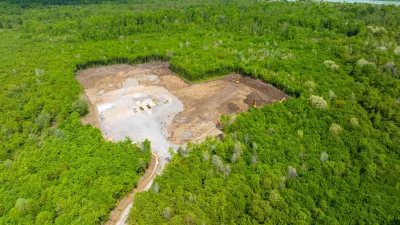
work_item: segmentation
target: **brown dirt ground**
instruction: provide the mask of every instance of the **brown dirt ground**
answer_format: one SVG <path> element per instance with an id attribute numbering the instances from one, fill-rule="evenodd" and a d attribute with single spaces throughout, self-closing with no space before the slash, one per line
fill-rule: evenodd
<path id="1" fill-rule="evenodd" d="M 190 84 L 178 77 L 169 68 L 169 63 L 147 63 L 134 66 L 126 65 L 117 65 L 94 68 L 77 72 L 77 79 L 84 88 L 91 104 L 96 104 L 96 96 L 99 91 L 110 91 L 120 88 L 122 83 L 128 78 L 136 78 L 148 75 L 158 75 L 159 79 L 155 81 L 141 81 L 140 85 L 154 85 L 164 87 L 183 103 L 185 109 L 175 117 L 171 125 L 167 127 L 170 141 L 176 144 L 183 144 L 189 141 L 202 141 L 208 136 L 215 136 L 222 133 L 216 128 L 216 124 L 219 120 L 222 114 L 232 115 L 248 110 L 252 105 L 254 99 L 259 107 L 265 104 L 271 104 L 275 101 L 290 97 L 288 95 L 271 85 L 255 79 L 244 77 L 239 74 L 231 74 L 219 79 L 215 79 L 199 83 Z M 91 107 L 89 115 L 81 119 L 83 123 L 89 123 L 97 127 L 99 119 L 93 107 Z M 237 78 L 241 79 L 239 83 L 234 82 Z"/>

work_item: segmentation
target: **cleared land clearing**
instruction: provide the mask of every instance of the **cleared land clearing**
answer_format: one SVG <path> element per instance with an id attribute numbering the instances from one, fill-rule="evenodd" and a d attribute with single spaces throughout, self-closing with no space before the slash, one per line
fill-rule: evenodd
<path id="1" fill-rule="evenodd" d="M 120 122 L 124 118 L 131 118 L 138 117 L 141 121 L 145 117 L 157 120 L 158 127 L 170 142 L 179 145 L 192 141 L 202 141 L 207 136 L 215 136 L 222 132 L 215 126 L 222 114 L 235 114 L 245 111 L 252 106 L 253 100 L 257 100 L 257 105 L 270 104 L 275 100 L 279 100 L 290 97 L 272 85 L 237 74 L 232 74 L 219 79 L 210 80 L 202 83 L 189 84 L 181 79 L 169 69 L 169 63 L 147 63 L 134 66 L 126 65 L 116 65 L 99 67 L 77 72 L 77 78 L 85 90 L 91 104 L 89 115 L 82 119 L 82 123 L 89 123 L 97 127 L 101 128 L 104 136 L 117 140 L 123 139 L 125 135 L 130 137 L 134 141 L 141 141 L 135 136 L 143 136 L 144 128 L 138 134 L 138 130 L 126 129 L 115 132 L 115 128 L 107 128 L 111 122 L 116 122 L 111 125 L 126 126 Z M 115 103 L 119 101 L 126 102 L 135 106 L 130 107 L 126 106 L 115 107 Z M 151 135 L 156 135 L 153 129 L 147 137 L 151 140 Z M 138 101 L 144 101 L 141 110 Z M 114 102 L 114 106 L 109 106 L 110 102 Z M 239 83 L 234 82 L 239 78 Z M 184 104 L 182 109 L 180 103 Z M 128 102 L 130 97 L 132 101 Z M 146 106 L 150 105 L 151 109 Z"/>
<path id="2" fill-rule="evenodd" d="M 152 151 L 158 155 L 153 155 L 150 168 L 139 182 L 138 187 L 127 196 L 118 202 L 116 208 L 111 212 L 108 224 L 124 224 L 132 204 L 134 193 L 144 190 L 150 187 L 155 172 L 161 172 L 170 155 L 168 151 L 170 147 L 175 148 L 179 145 L 183 145 L 190 141 L 194 142 L 203 140 L 208 136 L 215 136 L 222 133 L 216 125 L 222 114 L 235 114 L 245 111 L 253 105 L 253 100 L 257 101 L 258 106 L 272 103 L 276 100 L 290 97 L 274 87 L 261 81 L 242 76 L 238 74 L 232 74 L 225 77 L 200 83 L 190 84 L 178 77 L 169 68 L 169 63 L 147 63 L 134 66 L 126 65 L 118 65 L 98 67 L 78 72 L 76 78 L 84 88 L 90 103 L 89 114 L 82 119 L 82 123 L 88 123 L 101 129 L 103 135 L 106 139 L 116 141 L 123 140 L 127 135 L 133 142 L 141 142 L 147 138 L 151 141 Z M 153 162 L 157 159 L 157 164 Z"/>

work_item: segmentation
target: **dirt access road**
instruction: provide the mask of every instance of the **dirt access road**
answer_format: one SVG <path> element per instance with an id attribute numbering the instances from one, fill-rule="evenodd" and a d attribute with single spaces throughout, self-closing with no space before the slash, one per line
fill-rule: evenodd
<path id="1" fill-rule="evenodd" d="M 140 179 L 136 188 L 121 200 L 117 202 L 117 206 L 111 211 L 109 220 L 104 225 L 124 225 L 128 217 L 131 208 L 133 204 L 133 199 L 135 194 L 149 188 L 149 185 L 152 181 L 156 174 L 157 169 L 158 165 L 158 158 L 156 154 L 152 153 L 152 155 L 149 167 L 144 174 Z"/>

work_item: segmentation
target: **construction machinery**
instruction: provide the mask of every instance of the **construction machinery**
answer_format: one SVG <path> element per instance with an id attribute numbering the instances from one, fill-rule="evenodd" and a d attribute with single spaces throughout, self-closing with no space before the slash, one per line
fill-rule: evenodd
<path id="1" fill-rule="evenodd" d="M 151 109 L 151 106 L 148 104 L 145 106 L 149 109 Z"/>
<path id="2" fill-rule="evenodd" d="M 240 83 L 240 76 L 238 75 L 235 81 L 235 83 L 238 83 L 236 84 Z"/>
<path id="3" fill-rule="evenodd" d="M 156 98 L 152 98 L 152 99 L 154 103 L 154 104 L 158 105 L 159 102 L 158 101 Z"/>
<path id="4" fill-rule="evenodd" d="M 143 111 L 144 109 L 142 106 L 138 107 L 141 108 L 139 109 Z"/>
<path id="5" fill-rule="evenodd" d="M 252 106 L 253 108 L 257 108 L 256 100 L 254 100 Z"/>
<path id="6" fill-rule="evenodd" d="M 285 96 L 284 98 L 281 99 L 283 100 L 273 100 L 272 103 L 278 102 L 282 103 L 284 103 L 282 102 L 286 100 Z"/>

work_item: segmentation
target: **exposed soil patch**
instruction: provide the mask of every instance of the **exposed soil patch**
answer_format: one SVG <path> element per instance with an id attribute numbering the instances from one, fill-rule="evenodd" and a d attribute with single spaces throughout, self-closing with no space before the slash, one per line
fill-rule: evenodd
<path id="1" fill-rule="evenodd" d="M 170 134 L 169 140 L 177 144 L 182 144 L 188 141 L 201 141 L 208 136 L 216 136 L 222 132 L 214 126 L 219 120 L 222 114 L 236 114 L 245 111 L 253 105 L 253 100 L 256 100 L 257 106 L 262 106 L 262 104 L 270 104 L 274 101 L 289 97 L 286 94 L 271 85 L 263 83 L 262 81 L 244 77 L 238 74 L 232 74 L 222 78 L 189 85 L 176 76 L 166 77 L 160 77 L 164 81 L 159 84 L 165 87 L 184 104 L 185 110 L 177 115 L 169 127 Z M 192 134 L 188 139 L 188 133 Z M 235 82 L 239 79 L 239 83 Z"/>
<path id="2" fill-rule="evenodd" d="M 207 136 L 214 136 L 222 133 L 215 125 L 223 114 L 236 114 L 245 111 L 253 105 L 254 99 L 258 107 L 264 104 L 270 104 L 278 100 L 290 97 L 273 86 L 265 83 L 260 80 L 253 79 L 236 74 L 227 75 L 223 78 L 208 81 L 200 83 L 190 84 L 179 78 L 169 68 L 169 63 L 147 63 L 134 66 L 126 65 L 117 65 L 94 68 L 78 72 L 77 79 L 85 89 L 85 91 L 91 103 L 95 106 L 106 101 L 104 96 L 108 93 L 123 88 L 125 84 L 131 82 L 129 79 L 136 79 L 137 84 L 131 83 L 133 86 L 137 85 L 151 88 L 154 86 L 162 87 L 167 90 L 182 103 L 184 110 L 174 115 L 171 123 L 167 124 L 163 127 L 164 133 L 172 143 L 180 145 L 190 141 L 202 141 Z M 99 114 L 92 111 L 97 107 L 93 107 L 90 114 L 81 121 L 85 123 L 90 123 L 99 128 Z M 149 93 L 153 90 L 149 89 Z"/>
<path id="3" fill-rule="evenodd" d="M 202 141 L 208 136 L 215 136 L 223 134 L 216 125 L 222 114 L 236 114 L 244 111 L 253 106 L 254 99 L 259 106 L 289 97 L 278 89 L 261 81 L 242 76 L 238 74 L 232 74 L 222 78 L 194 84 L 190 84 L 179 78 L 169 68 L 169 63 L 149 63 L 134 66 L 126 65 L 117 65 L 94 68 L 78 72 L 76 77 L 85 90 L 86 95 L 90 102 L 88 115 L 81 119 L 82 123 L 88 123 L 101 129 L 103 136 L 108 140 L 117 141 L 130 137 L 133 142 L 139 142 L 147 139 L 151 140 L 153 154 L 151 164 L 145 175 L 141 178 L 136 189 L 127 196 L 119 201 L 116 208 L 111 212 L 110 219 L 106 224 L 124 224 L 131 208 L 134 194 L 149 187 L 156 172 L 160 172 L 165 164 L 169 159 L 169 147 L 174 147 L 185 144 L 190 141 Z"/>

